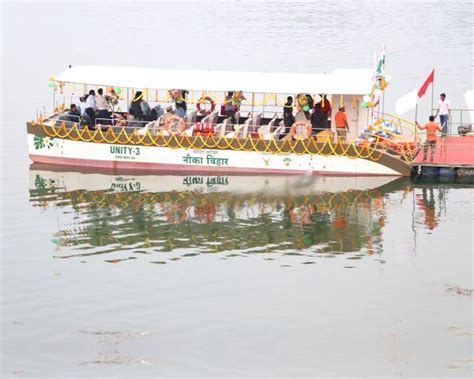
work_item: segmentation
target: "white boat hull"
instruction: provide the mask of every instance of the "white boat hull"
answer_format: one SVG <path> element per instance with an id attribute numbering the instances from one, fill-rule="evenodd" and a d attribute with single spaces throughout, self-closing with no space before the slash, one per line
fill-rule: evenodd
<path id="1" fill-rule="evenodd" d="M 356 157 L 339 156 L 333 155 L 289 154 L 251 151 L 172 148 L 151 146 L 112 144 L 75 141 L 68 139 L 41 137 L 40 144 L 34 134 L 28 134 L 29 155 L 33 162 L 86 167 L 98 167 L 114 169 L 196 172 L 211 173 L 280 174 L 299 174 L 312 173 L 324 175 L 347 175 L 366 176 L 371 175 L 392 176 L 401 176 L 401 173 L 378 162 Z"/>

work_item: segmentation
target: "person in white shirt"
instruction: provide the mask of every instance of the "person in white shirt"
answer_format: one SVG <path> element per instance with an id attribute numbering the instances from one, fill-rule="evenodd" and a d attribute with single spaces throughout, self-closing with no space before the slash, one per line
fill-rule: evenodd
<path id="1" fill-rule="evenodd" d="M 95 97 L 95 92 L 94 90 L 90 90 L 86 100 L 86 107 L 85 111 L 89 116 L 91 120 L 92 125 L 92 129 L 95 125 L 95 120 L 96 116 L 95 113 L 97 109 L 97 107 Z"/>
<path id="2" fill-rule="evenodd" d="M 86 107 L 87 107 L 86 102 L 85 96 L 81 96 L 83 97 L 80 97 L 80 105 L 79 103 L 80 116 L 83 117 L 85 113 Z"/>
<path id="3" fill-rule="evenodd" d="M 446 93 L 442 93 L 440 96 L 440 101 L 439 99 L 437 114 L 436 112 L 435 119 L 439 114 L 441 129 L 442 127 L 442 137 L 446 137 L 448 130 L 448 125 L 447 127 L 449 116 L 450 118 L 451 110 L 451 106 L 449 101 L 446 97 Z"/>
<path id="4" fill-rule="evenodd" d="M 95 98 L 97 109 L 98 110 L 107 110 L 109 106 L 108 102 L 106 98 L 103 94 L 103 89 L 101 88 L 98 89 L 98 94 Z"/>
<path id="5" fill-rule="evenodd" d="M 109 118 L 110 115 L 108 111 L 109 105 L 109 104 L 106 98 L 103 94 L 103 90 L 104 89 L 100 88 L 98 90 L 98 94 L 95 98 L 97 109 L 97 118 L 98 118 L 102 119 L 97 123 L 105 124 L 107 120 L 102 120 Z"/>

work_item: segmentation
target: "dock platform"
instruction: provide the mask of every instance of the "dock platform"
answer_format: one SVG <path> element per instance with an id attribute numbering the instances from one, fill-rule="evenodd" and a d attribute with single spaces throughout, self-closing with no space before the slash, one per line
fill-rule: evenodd
<path id="1" fill-rule="evenodd" d="M 474 179 L 474 136 L 450 136 L 443 138 L 438 138 L 436 146 L 436 150 L 433 161 L 429 160 L 431 152 L 428 150 L 427 159 L 423 161 L 423 147 L 412 162 L 413 174 L 430 177 L 437 177 L 470 178 Z"/>

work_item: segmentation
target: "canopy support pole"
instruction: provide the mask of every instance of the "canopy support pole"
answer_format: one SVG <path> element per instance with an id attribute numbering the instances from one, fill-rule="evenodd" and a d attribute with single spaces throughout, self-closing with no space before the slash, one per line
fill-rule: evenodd
<path id="1" fill-rule="evenodd" d="M 255 92 L 252 92 L 252 118 L 254 113 L 255 97 Z"/>
<path id="2" fill-rule="evenodd" d="M 130 104 L 129 97 L 129 88 L 127 88 L 127 104 L 126 106 L 127 112 L 128 114 L 129 104 Z"/>
<path id="3" fill-rule="evenodd" d="M 56 109 L 55 104 L 55 84 L 56 86 L 55 82 L 52 88 L 53 94 L 53 113 L 55 113 L 55 107 Z"/>
<path id="4" fill-rule="evenodd" d="M 417 135 L 417 119 L 418 107 L 418 103 L 417 101 L 415 108 L 415 127 L 414 129 L 415 141 L 416 143 Z"/>

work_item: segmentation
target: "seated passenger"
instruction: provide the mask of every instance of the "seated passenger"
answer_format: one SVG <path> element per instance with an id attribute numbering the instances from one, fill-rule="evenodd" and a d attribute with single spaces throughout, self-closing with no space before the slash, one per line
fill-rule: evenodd
<path id="1" fill-rule="evenodd" d="M 168 121 L 175 113 L 172 106 L 168 106 L 166 110 L 166 112 L 163 116 L 162 121 L 161 119 L 162 125 L 159 126 L 162 126 L 168 123 L 170 121 Z"/>
<path id="2" fill-rule="evenodd" d="M 112 113 L 111 117 L 112 119 L 112 125 L 120 127 L 127 126 L 127 121 L 123 114 L 117 113 Z"/>
<path id="3" fill-rule="evenodd" d="M 75 104 L 71 104 L 70 109 L 67 114 L 68 117 L 70 122 L 78 123 L 80 120 L 81 116 L 79 111 L 76 105 Z"/>
<path id="4" fill-rule="evenodd" d="M 134 98 L 131 103 L 129 109 L 129 113 L 133 116 L 134 120 L 139 120 L 140 122 L 143 118 L 143 112 L 141 102 L 142 104 L 143 98 L 143 94 L 141 91 L 137 91 Z"/>
<path id="5" fill-rule="evenodd" d="M 152 108 L 150 113 L 153 117 L 153 120 L 156 120 L 164 114 L 164 111 L 160 104 L 157 104 L 156 106 Z"/>
<path id="6" fill-rule="evenodd" d="M 149 105 L 147 101 L 143 99 L 142 100 L 140 104 L 143 115 L 149 115 L 151 110 Z"/>
<path id="7" fill-rule="evenodd" d="M 178 95 L 175 99 L 176 115 L 183 118 L 186 116 L 187 107 L 186 98 L 185 98 L 188 91 L 178 90 Z"/>

